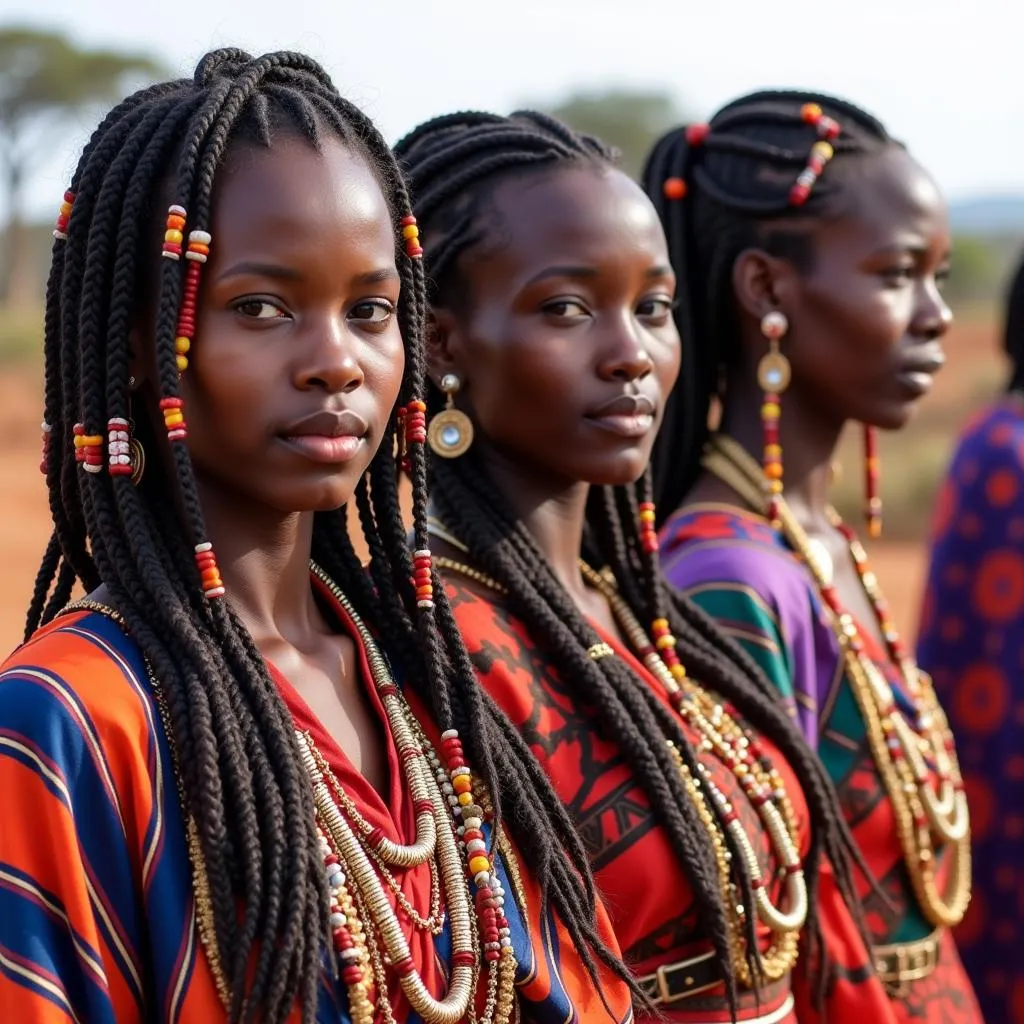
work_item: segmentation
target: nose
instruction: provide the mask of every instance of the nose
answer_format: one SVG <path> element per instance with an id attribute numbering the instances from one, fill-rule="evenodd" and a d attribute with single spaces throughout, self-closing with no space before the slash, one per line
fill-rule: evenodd
<path id="1" fill-rule="evenodd" d="M 598 367 L 599 376 L 606 380 L 617 380 L 629 382 L 641 379 L 649 374 L 653 368 L 653 362 L 644 341 L 642 329 L 630 311 L 627 315 L 617 318 L 609 326 L 608 336 L 602 352 L 602 357 Z"/>
<path id="2" fill-rule="evenodd" d="M 923 281 L 920 289 L 918 303 L 913 323 L 916 334 L 928 340 L 940 339 L 946 334 L 953 322 L 953 313 L 933 278 Z"/>
<path id="3" fill-rule="evenodd" d="M 333 310 L 311 320 L 301 340 L 297 340 L 294 376 L 295 386 L 301 390 L 320 389 L 330 393 L 348 393 L 362 385 L 364 374 L 358 358 L 358 345 L 342 313 Z"/>

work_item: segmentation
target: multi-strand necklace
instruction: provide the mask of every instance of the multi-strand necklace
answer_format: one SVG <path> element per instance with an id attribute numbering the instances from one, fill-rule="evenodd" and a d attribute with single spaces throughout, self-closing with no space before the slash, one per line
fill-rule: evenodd
<path id="1" fill-rule="evenodd" d="M 742 723 L 734 706 L 718 700 L 678 669 L 673 672 L 661 653 L 673 638 L 663 631 L 652 641 L 622 596 L 610 571 L 599 572 L 581 560 L 579 566 L 584 579 L 605 597 L 632 650 L 664 690 L 667 699 L 700 740 L 696 748 L 699 777 L 695 777 L 673 741 L 666 738 L 684 787 L 708 833 L 712 844 L 730 934 L 731 966 L 740 984 L 752 988 L 759 979 L 753 976 L 745 934 L 746 911 L 732 863 L 734 849 L 742 856 L 753 895 L 757 920 L 772 932 L 772 940 L 767 951 L 753 950 L 762 979 L 774 982 L 789 972 L 797 960 L 799 935 L 808 912 L 807 892 L 798 845 L 798 829 L 784 781 L 759 741 Z M 763 823 L 775 861 L 784 875 L 788 910 L 783 910 L 773 903 L 753 845 L 734 805 L 717 784 L 706 760 L 711 754 L 732 772 Z M 434 562 L 440 569 L 457 572 L 503 595 L 505 587 L 485 573 L 455 560 L 435 556 Z M 436 520 L 431 519 L 430 530 L 457 550 L 468 553 L 467 547 Z M 594 660 L 614 655 L 614 650 L 600 639 L 587 650 Z"/>
<path id="2" fill-rule="evenodd" d="M 388 972 L 396 976 L 410 1007 L 429 1024 L 453 1024 L 464 1019 L 506 1024 L 513 1012 L 516 963 L 504 910 L 506 894 L 493 865 L 483 828 L 485 814 L 474 796 L 474 782 L 456 731 L 443 733 L 440 748 L 446 764 L 432 747 L 392 677 L 376 642 L 341 590 L 317 565 L 311 568 L 351 620 L 364 647 L 374 687 L 380 698 L 417 817 L 415 841 L 406 845 L 390 841 L 359 814 L 307 733 L 296 733 L 301 759 L 313 786 L 320 844 L 329 883 L 332 937 L 349 997 L 354 1022 L 371 1024 L 375 1009 L 369 995 L 371 977 L 377 992 L 376 1011 L 385 1021 L 393 1022 L 388 991 Z M 384 887 L 389 888 L 414 927 L 438 934 L 444 925 L 439 900 L 433 892 L 437 876 L 451 933 L 451 966 L 446 996 L 432 997 L 415 966 L 400 921 Z M 389 869 L 404 869 L 431 863 L 432 897 L 428 917 L 415 912 Z M 487 966 L 487 1001 L 479 1019 L 472 1007 L 482 963 Z"/>
<path id="3" fill-rule="evenodd" d="M 969 813 L 952 734 L 928 676 L 907 655 L 862 545 L 834 510 L 829 509 L 830 521 L 843 534 L 860 582 L 872 608 L 890 660 L 897 669 L 906 694 L 899 697 L 868 653 L 857 622 L 841 603 L 826 563 L 782 497 L 776 502 L 776 514 L 783 539 L 811 573 L 839 645 L 847 677 L 865 724 L 871 753 L 894 810 L 900 843 L 915 895 L 926 918 L 935 926 L 955 926 L 963 917 L 970 899 L 970 846 Z M 720 434 L 713 439 L 704 461 L 706 468 L 735 491 L 754 510 L 763 515 L 768 505 L 758 464 L 735 440 Z M 939 891 L 936 856 L 938 846 L 948 846 L 952 862 L 951 882 L 946 893 Z M 907 712 L 901 706 L 901 700 L 911 706 Z"/>

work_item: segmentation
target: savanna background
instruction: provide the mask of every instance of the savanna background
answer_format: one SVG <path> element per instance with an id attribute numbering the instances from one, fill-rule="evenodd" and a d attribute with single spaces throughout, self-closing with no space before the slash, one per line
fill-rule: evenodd
<path id="1" fill-rule="evenodd" d="M 988 78 L 1006 69 L 999 55 L 956 54 L 963 8 L 953 0 L 907 0 L 897 15 L 874 0 L 859 5 L 857 15 L 804 2 L 765 8 L 751 0 L 739 0 L 716 11 L 686 12 L 666 3 L 518 3 L 515 12 L 489 13 L 460 2 L 416 6 L 404 0 L 378 8 L 308 2 L 289 4 L 289 25 L 281 26 L 281 6 L 257 0 L 243 7 L 221 0 L 185 7 L 129 10 L 114 0 L 98 0 L 87 8 L 50 0 L 16 11 L 0 0 L 0 502 L 0 658 L 20 640 L 24 613 L 50 526 L 40 459 L 42 303 L 54 215 L 78 152 L 101 111 L 128 91 L 157 77 L 190 73 L 197 56 L 212 46 L 233 43 L 258 51 L 290 47 L 306 50 L 322 61 L 348 95 L 365 106 L 393 140 L 429 115 L 467 107 L 507 110 L 537 105 L 622 147 L 627 171 L 636 172 L 653 138 L 674 124 L 706 118 L 723 102 L 754 87 L 788 85 L 814 87 L 855 99 L 896 129 L 948 193 L 955 240 L 953 270 L 946 292 L 958 318 L 948 341 L 949 362 L 909 430 L 882 438 L 886 538 L 871 547 L 872 558 L 906 635 L 913 637 L 924 572 L 931 503 L 958 429 L 1001 388 L 1005 371 L 1000 351 L 1003 294 L 1024 236 L 1024 166 L 1004 125 L 1016 113 L 1004 90 L 986 92 Z M 859 515 L 859 439 L 851 434 L 844 447 L 836 498 L 852 519 Z M 997 6 L 982 1 L 971 16 L 975 29 Z M 827 45 L 830 33 L 842 31 L 846 45 L 841 53 Z M 993 48 L 1009 46 L 998 36 L 988 37 Z M 944 70 L 958 67 L 955 83 Z"/>

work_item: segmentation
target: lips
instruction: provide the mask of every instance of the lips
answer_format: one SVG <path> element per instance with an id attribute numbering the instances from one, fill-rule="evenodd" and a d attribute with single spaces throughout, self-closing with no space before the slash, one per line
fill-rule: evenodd
<path id="1" fill-rule="evenodd" d="M 298 421 L 280 431 L 277 437 L 292 450 L 312 461 L 327 464 L 339 464 L 349 461 L 360 451 L 369 428 L 361 416 L 350 410 L 322 411 Z"/>
<path id="2" fill-rule="evenodd" d="M 656 406 L 652 399 L 643 394 L 621 394 L 585 416 L 587 420 L 603 430 L 630 439 L 638 439 L 647 435 L 654 427 L 656 410 Z"/>
<path id="3" fill-rule="evenodd" d="M 913 397 L 921 397 L 930 391 L 934 382 L 934 376 L 945 366 L 945 357 L 941 350 L 922 349 L 907 354 L 900 362 L 895 376 L 900 385 Z"/>

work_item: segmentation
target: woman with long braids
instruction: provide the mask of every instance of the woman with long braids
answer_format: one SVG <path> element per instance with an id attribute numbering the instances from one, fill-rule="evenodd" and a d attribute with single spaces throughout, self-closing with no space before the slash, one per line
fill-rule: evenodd
<path id="1" fill-rule="evenodd" d="M 89 141 L 60 211 L 47 298 L 44 462 L 54 526 L 29 614 L 26 643 L 0 668 L 0 1019 L 12 1022 L 403 1022 L 628 1020 L 631 984 L 587 875 L 573 869 L 581 844 L 522 743 L 493 744 L 493 713 L 478 688 L 440 587 L 434 588 L 426 525 L 422 251 L 402 179 L 378 131 L 306 56 L 220 50 L 202 59 L 193 79 L 163 83 L 132 96 L 109 114 Z M 413 482 L 416 549 L 408 548 L 398 500 L 399 448 Z M 346 533 L 345 503 L 355 499 L 373 560 L 365 573 Z M 76 582 L 88 597 L 67 605 Z M 372 632 L 386 623 L 385 652 Z"/>
<path id="2" fill-rule="evenodd" d="M 965 787 L 982 826 L 975 830 L 972 854 L 974 881 L 971 906 L 956 936 L 987 1021 L 1024 1021 L 1024 962 L 1019 954 L 1022 938 L 1018 875 L 1024 856 L 1024 839 L 1014 814 L 1024 803 L 1024 674 L 1024 565 L 1021 552 L 1024 522 L 1024 259 L 1015 271 L 1006 301 L 1003 346 L 1009 369 L 1004 391 L 970 421 L 962 433 L 936 501 L 929 566 L 917 646 L 919 664 L 933 675 L 936 692 L 947 704 L 950 724 L 959 744 Z"/>
<path id="3" fill-rule="evenodd" d="M 620 947 L 651 1005 L 637 1008 L 676 1021 L 812 1022 L 826 1009 L 831 1020 L 888 1021 L 889 1007 L 845 898 L 853 899 L 844 830 L 827 777 L 750 659 L 689 602 L 672 596 L 659 575 L 649 480 L 645 471 L 655 430 L 679 366 L 679 339 L 670 317 L 675 282 L 656 212 L 637 185 L 619 171 L 606 147 L 539 113 L 458 113 L 423 124 L 396 146 L 423 233 L 432 315 L 427 347 L 435 413 L 427 430 L 433 452 L 431 533 L 456 621 L 486 690 L 512 723 L 500 743 L 527 741 L 578 826 Z"/>
<path id="4" fill-rule="evenodd" d="M 970 895 L 970 843 L 968 811 L 951 735 L 930 683 L 903 646 L 856 533 L 834 512 L 828 493 L 836 447 L 847 423 L 864 424 L 867 532 L 876 535 L 882 523 L 875 430 L 902 428 L 943 362 L 942 338 L 952 318 L 939 290 L 950 259 L 946 205 L 930 178 L 876 120 L 844 101 L 809 94 L 762 92 L 734 101 L 704 124 L 671 131 L 656 144 L 645 168 L 644 186 L 661 216 L 679 286 L 675 320 L 684 341 L 684 360 L 653 455 L 656 494 L 663 514 L 661 556 L 666 578 L 721 624 L 776 685 L 781 706 L 798 722 L 832 779 L 868 872 L 859 885 L 876 967 L 902 1019 L 947 1024 L 978 1023 L 979 1010 L 948 930 L 962 918 Z"/>

